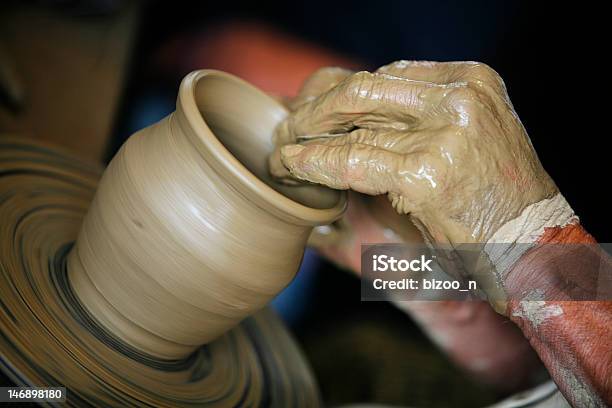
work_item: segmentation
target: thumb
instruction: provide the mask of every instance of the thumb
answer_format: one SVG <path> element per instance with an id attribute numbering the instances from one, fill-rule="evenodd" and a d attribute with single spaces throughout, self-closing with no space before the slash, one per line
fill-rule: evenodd
<path id="1" fill-rule="evenodd" d="M 396 184 L 398 171 L 398 163 L 403 162 L 403 155 L 378 148 L 374 146 L 356 143 L 332 146 L 328 145 L 311 143 L 306 145 L 287 145 L 281 148 L 281 160 L 284 166 L 290 171 L 291 175 L 299 179 L 325 185 L 331 188 L 340 189 L 352 189 L 359 192 L 372 195 L 384 194 L 390 192 L 397 192 Z"/>

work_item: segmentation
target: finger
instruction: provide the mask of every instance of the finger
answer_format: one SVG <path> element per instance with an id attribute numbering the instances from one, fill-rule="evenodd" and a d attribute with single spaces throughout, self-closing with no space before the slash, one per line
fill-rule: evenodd
<path id="1" fill-rule="evenodd" d="M 438 84 L 445 84 L 468 83 L 478 88 L 487 89 L 498 95 L 509 102 L 506 86 L 504 82 L 497 72 L 486 64 L 472 61 L 456 61 L 446 62 L 424 61 L 416 61 L 400 60 L 381 67 L 376 72 L 383 73 L 408 79 L 432 82 Z"/>
<path id="2" fill-rule="evenodd" d="M 464 81 L 469 83 L 478 88 L 490 91 L 490 95 L 497 95 L 510 104 L 510 101 L 504 81 L 496 71 L 486 64 L 478 62 L 469 61 L 467 62 L 457 63 L 457 68 L 454 74 L 454 78 L 458 81 Z"/>
<path id="3" fill-rule="evenodd" d="M 347 77 L 354 73 L 353 71 L 338 67 L 325 67 L 316 71 L 307 78 L 296 98 L 285 104 L 291 111 L 295 110 L 299 106 L 311 101 L 322 94 L 330 90 Z M 297 140 L 290 132 L 277 130 L 274 135 L 273 140 L 276 147 L 268 159 L 268 166 L 270 174 L 279 182 L 286 184 L 292 185 L 299 184 L 291 176 L 280 160 L 280 147 L 289 143 L 295 143 Z M 312 135 L 303 139 L 313 138 L 318 137 L 323 135 Z"/>
<path id="4" fill-rule="evenodd" d="M 405 132 L 391 129 L 358 129 L 346 134 L 337 134 L 300 143 L 305 145 L 312 144 L 318 144 L 328 146 L 340 146 L 350 144 L 361 144 L 375 147 L 397 153 L 406 154 L 438 154 L 448 158 L 449 153 L 445 150 L 441 152 L 440 147 L 446 144 L 439 141 L 456 138 L 457 130 L 456 126 L 452 125 L 446 125 L 439 127 L 434 127 L 422 130 Z"/>
<path id="5" fill-rule="evenodd" d="M 320 135 L 316 138 L 298 139 L 302 145 L 342 146 L 348 144 L 360 144 L 373 146 L 388 150 L 397 142 L 397 139 L 405 137 L 405 133 L 395 132 L 376 131 L 368 129 L 358 129 L 354 131 L 346 134 L 338 134 L 322 136 Z M 299 184 L 291 175 L 289 171 L 284 165 L 281 159 L 281 150 L 282 146 L 277 146 L 269 158 L 269 169 L 270 173 L 277 181 L 292 185 Z"/>
<path id="6" fill-rule="evenodd" d="M 457 64 L 453 62 L 417 61 L 399 60 L 379 68 L 376 72 L 383 73 L 403 78 L 422 81 L 430 82 L 438 84 L 446 84 L 454 82 L 453 75 Z"/>
<path id="7" fill-rule="evenodd" d="M 310 135 L 321 135 L 347 132 L 355 128 L 387 128 L 399 130 L 407 130 L 420 126 L 424 121 L 434 118 L 439 111 L 440 102 L 449 90 L 446 86 L 404 79 L 383 74 L 373 74 L 366 72 L 360 72 L 350 76 L 329 91 L 312 101 L 301 106 L 293 113 L 277 128 L 277 140 L 296 140 L 297 136 Z"/>
<path id="8" fill-rule="evenodd" d="M 293 110 L 299 106 L 314 99 L 320 95 L 328 91 L 347 77 L 353 73 L 353 71 L 338 67 L 325 67 L 316 71 L 305 80 L 297 96 L 293 100 L 290 105 L 290 109 Z"/>
<path id="9" fill-rule="evenodd" d="M 483 63 L 471 61 L 453 61 L 447 62 L 399 60 L 379 68 L 376 72 L 383 73 L 403 78 L 422 81 L 430 82 L 438 84 L 449 84 L 461 81 L 483 82 L 497 82 L 500 76 L 491 68 L 487 65 Z"/>
<path id="10" fill-rule="evenodd" d="M 303 143 L 305 145 L 314 144 L 318 144 L 326 146 L 341 146 L 349 144 L 358 144 L 367 145 L 399 153 L 403 152 L 401 148 L 404 144 L 403 142 L 413 134 L 390 129 L 381 129 L 377 130 L 369 129 L 358 129 L 346 134 L 339 134 L 331 135 L 313 140 L 309 140 Z"/>
<path id="11" fill-rule="evenodd" d="M 268 169 L 269 173 L 276 182 L 287 185 L 298 185 L 301 183 L 293 177 L 289 171 L 281 161 L 281 145 L 275 147 L 275 148 L 268 158 Z"/>
<path id="12" fill-rule="evenodd" d="M 425 198 L 432 188 L 436 188 L 434 169 L 422 160 L 421 154 L 401 154 L 380 149 L 374 146 L 359 144 L 347 144 L 339 146 L 312 145 L 287 145 L 281 149 L 281 160 L 293 177 L 339 189 L 351 189 L 358 192 L 371 195 L 387 194 L 395 210 L 401 214 L 412 213 Z"/>
<path id="13" fill-rule="evenodd" d="M 373 195 L 387 193 L 392 187 L 391 183 L 397 161 L 400 159 L 399 155 L 367 145 L 353 144 L 355 145 L 330 146 L 311 144 L 313 145 L 289 145 L 281 148 L 281 160 L 295 178 L 321 184 L 337 189 L 353 189 L 360 192 Z"/>
<path id="14" fill-rule="evenodd" d="M 400 60 L 379 68 L 376 72 L 385 73 L 391 75 L 409 79 L 425 81 L 440 84 L 468 83 L 478 88 L 489 90 L 493 94 L 497 94 L 508 102 L 509 100 L 506 87 L 504 82 L 498 73 L 486 64 L 480 62 L 468 61 L 434 62 L 436 61 L 414 61 Z"/>

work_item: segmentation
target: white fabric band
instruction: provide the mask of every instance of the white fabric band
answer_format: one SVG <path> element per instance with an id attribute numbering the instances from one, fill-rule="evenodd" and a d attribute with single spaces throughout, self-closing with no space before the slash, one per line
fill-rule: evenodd
<path id="1" fill-rule="evenodd" d="M 564 227 L 570 224 L 578 222 L 578 218 L 560 192 L 551 198 L 544 199 L 525 208 L 520 215 L 504 224 L 487 242 L 484 249 L 496 270 L 498 278 L 501 282 L 508 271 L 525 252 L 536 244 L 537 240 L 544 234 L 546 228 L 555 227 Z"/>

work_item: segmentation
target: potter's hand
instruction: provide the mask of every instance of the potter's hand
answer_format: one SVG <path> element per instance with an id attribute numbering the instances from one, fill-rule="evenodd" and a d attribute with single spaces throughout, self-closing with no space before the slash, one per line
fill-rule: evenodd
<path id="1" fill-rule="evenodd" d="M 485 242 L 506 222 L 518 216 L 528 205 L 556 195 L 556 186 L 541 165 L 527 135 L 508 98 L 503 81 L 490 67 L 477 63 L 447 63 L 399 61 L 384 67 L 373 73 L 361 72 L 349 75 L 317 97 L 302 103 L 277 129 L 276 142 L 284 145 L 279 157 L 293 177 L 342 189 L 351 189 L 371 195 L 387 194 L 395 209 L 401 213 L 409 213 L 430 241 L 441 243 Z M 272 172 L 282 177 L 284 171 L 272 168 Z"/>
<path id="2" fill-rule="evenodd" d="M 343 80 L 354 73 L 346 69 L 334 67 L 330 67 L 320 69 L 316 71 L 305 80 L 297 96 L 293 99 L 285 103 L 289 109 L 293 111 L 302 105 L 311 102 L 324 93 L 330 90 Z M 280 154 L 280 147 L 289 144 L 296 143 L 296 138 L 288 132 L 277 132 L 274 136 L 274 142 L 277 147 L 268 159 L 270 172 L 277 180 L 287 184 L 298 184 L 281 161 Z"/>
<path id="3" fill-rule="evenodd" d="M 411 242 L 422 242 L 416 229 L 402 217 L 394 212 L 383 197 L 369 197 L 351 191 L 347 210 L 343 218 L 332 226 L 328 235 L 314 234 L 309 243 L 328 259 L 340 266 L 360 274 L 361 248 L 361 242 L 396 242 L 404 240 Z M 355 72 L 346 69 L 330 67 L 317 70 L 304 82 L 297 96 L 285 104 L 289 109 L 294 111 L 303 105 L 312 102 L 321 95 L 329 91 Z M 270 171 L 278 179 L 288 184 L 300 184 L 291 175 L 280 159 L 280 147 L 269 158 Z M 275 144 L 279 146 L 295 143 L 296 139 L 287 133 L 277 132 Z"/>
<path id="4" fill-rule="evenodd" d="M 576 243 L 595 244 L 595 240 L 584 230 L 540 163 L 527 135 L 508 98 L 503 82 L 496 73 L 485 65 L 474 63 L 400 62 L 383 67 L 374 73 L 361 72 L 350 75 L 319 96 L 300 105 L 277 129 L 276 141 L 283 146 L 278 157 L 293 177 L 342 189 L 351 189 L 371 195 L 387 194 L 397 212 L 408 213 L 431 242 L 456 244 L 473 242 L 516 244 Z M 530 341 L 566 398 L 575 406 L 610 406 L 612 402 L 612 359 L 606 351 L 610 330 L 611 302 L 565 302 L 563 295 L 569 274 L 558 268 L 558 263 L 550 262 L 549 246 L 540 246 L 526 253 L 527 244 L 509 252 L 490 253 L 496 285 L 487 294 L 498 311 L 510 317 Z M 609 265 L 608 256 L 594 250 L 593 260 L 580 258 L 574 270 L 580 270 L 581 289 L 597 282 L 598 270 L 593 265 Z"/>

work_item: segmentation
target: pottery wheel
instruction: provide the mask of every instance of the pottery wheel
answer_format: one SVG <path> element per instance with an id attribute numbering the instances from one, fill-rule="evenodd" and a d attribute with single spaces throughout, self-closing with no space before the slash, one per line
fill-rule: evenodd
<path id="1" fill-rule="evenodd" d="M 18 385 L 67 387 L 67 400 L 70 405 L 119 406 L 131 405 L 146 406 L 307 406 L 317 405 L 319 399 L 315 383 L 299 350 L 276 316 L 267 310 L 245 320 L 240 325 L 213 342 L 200 348 L 187 359 L 176 361 L 157 360 L 131 349 L 101 327 L 78 303 L 67 279 L 66 257 L 76 238 L 81 223 L 94 193 L 102 169 L 84 163 L 64 152 L 27 140 L 2 137 L 0 142 L 0 368 Z"/>

